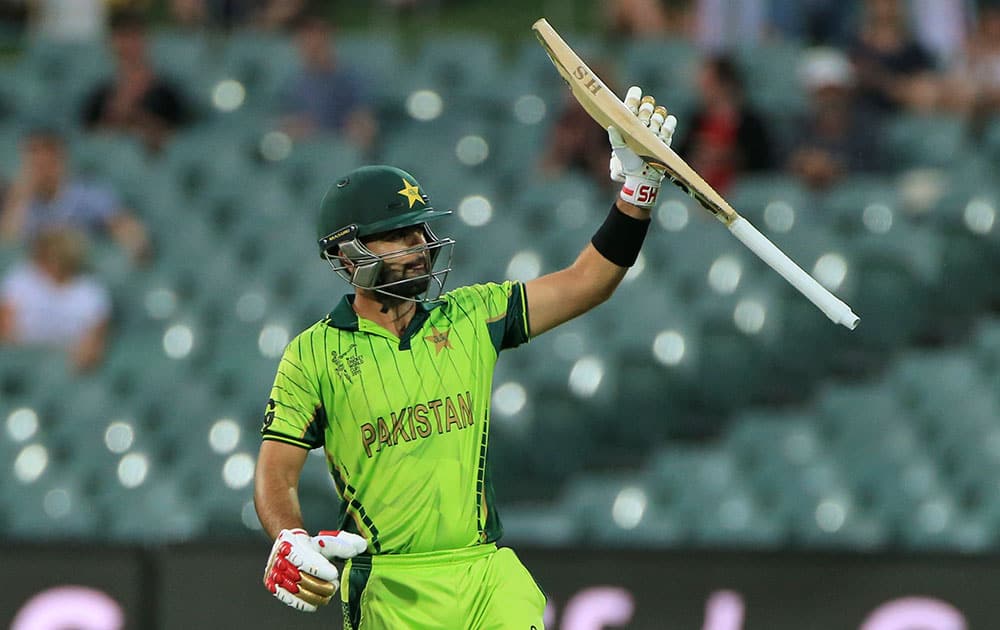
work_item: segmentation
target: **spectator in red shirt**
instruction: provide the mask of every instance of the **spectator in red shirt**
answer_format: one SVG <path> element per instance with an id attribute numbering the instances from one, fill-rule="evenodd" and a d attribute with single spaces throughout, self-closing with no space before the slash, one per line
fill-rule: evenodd
<path id="1" fill-rule="evenodd" d="M 773 151 L 763 119 L 745 101 L 742 79 L 734 62 L 727 56 L 710 57 L 703 63 L 698 75 L 698 89 L 700 93 L 700 104 L 685 126 L 686 132 L 678 145 L 678 152 L 708 183 L 721 193 L 728 190 L 741 173 L 766 170 L 774 166 Z"/>

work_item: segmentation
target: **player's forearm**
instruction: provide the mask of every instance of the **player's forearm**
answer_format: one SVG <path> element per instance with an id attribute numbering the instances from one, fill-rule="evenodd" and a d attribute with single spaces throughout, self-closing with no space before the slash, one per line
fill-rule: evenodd
<path id="1" fill-rule="evenodd" d="M 276 538 L 282 529 L 303 528 L 303 522 L 297 490 L 298 483 L 308 452 L 295 446 L 265 439 L 262 443 L 258 458 L 255 475 L 254 500 L 258 517 L 264 529 L 272 538 Z"/>
<path id="2" fill-rule="evenodd" d="M 27 216 L 28 196 L 23 186 L 15 185 L 8 194 L 8 198 L 0 214 L 0 240 L 9 242 L 17 240 L 22 235 Z"/>
<path id="3" fill-rule="evenodd" d="M 288 484 L 286 480 L 264 475 L 258 475 L 258 479 L 255 485 L 254 502 L 259 520 L 263 528 L 273 540 L 284 529 L 295 529 L 304 527 L 296 486 Z"/>
<path id="4" fill-rule="evenodd" d="M 573 264 L 562 270 L 528 282 L 526 287 L 531 335 L 536 336 L 586 312 L 610 298 L 636 257 L 648 226 L 649 212 L 620 199 L 616 204 L 617 217 L 614 211 L 589 244 L 585 246 Z"/>
<path id="5" fill-rule="evenodd" d="M 650 220 L 651 216 L 651 210 L 638 207 L 620 198 L 616 202 L 617 209 L 623 213 L 633 218 L 641 220 Z"/>
<path id="6" fill-rule="evenodd" d="M 536 336 L 584 313 L 608 299 L 625 275 L 627 268 L 616 265 L 605 258 L 591 244 L 587 244 L 574 263 L 567 268 L 528 282 L 526 286 L 531 336 Z"/>

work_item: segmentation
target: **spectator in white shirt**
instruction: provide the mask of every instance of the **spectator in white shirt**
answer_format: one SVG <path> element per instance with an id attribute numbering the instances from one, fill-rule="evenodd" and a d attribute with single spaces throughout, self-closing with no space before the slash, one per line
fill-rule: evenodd
<path id="1" fill-rule="evenodd" d="M 33 346 L 61 347 L 67 349 L 72 366 L 79 371 L 89 370 L 100 362 L 104 353 L 111 308 L 108 291 L 97 279 L 84 273 L 87 253 L 87 239 L 82 232 L 64 227 L 41 232 L 33 242 L 30 260 L 16 265 L 8 271 L 0 285 L 0 343 Z"/>

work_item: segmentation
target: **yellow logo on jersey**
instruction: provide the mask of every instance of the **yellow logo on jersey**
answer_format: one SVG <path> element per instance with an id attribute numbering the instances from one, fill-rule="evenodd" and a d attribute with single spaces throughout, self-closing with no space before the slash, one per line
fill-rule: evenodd
<path id="1" fill-rule="evenodd" d="M 397 194 L 399 194 L 407 199 L 409 204 L 409 208 L 413 207 L 414 203 L 419 202 L 423 204 L 425 203 L 421 194 L 418 186 L 412 185 L 403 178 L 404 188 L 398 191 Z"/>
<path id="2" fill-rule="evenodd" d="M 435 344 L 436 354 L 439 354 L 442 349 L 447 348 L 451 349 L 452 347 L 448 339 L 450 333 L 450 329 L 446 329 L 442 332 L 432 325 L 432 334 L 428 336 L 424 337 L 425 340 L 434 344 Z"/>

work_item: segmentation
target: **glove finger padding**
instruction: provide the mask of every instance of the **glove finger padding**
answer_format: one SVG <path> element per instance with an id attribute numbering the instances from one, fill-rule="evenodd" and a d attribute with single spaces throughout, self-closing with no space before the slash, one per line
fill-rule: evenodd
<path id="1" fill-rule="evenodd" d="M 328 604 L 339 585 L 339 571 L 328 559 L 321 554 L 319 544 L 303 530 L 282 530 L 273 545 L 264 576 L 265 587 L 277 598 L 284 603 L 301 611 L 314 612 L 318 606 Z"/>
<path id="2" fill-rule="evenodd" d="M 637 86 L 631 86 L 627 91 L 624 103 L 630 110 L 634 114 L 638 114 L 639 103 L 642 97 L 642 90 Z"/>
<path id="3" fill-rule="evenodd" d="M 289 562 L 301 571 L 332 583 L 338 581 L 339 577 L 339 572 L 335 566 L 331 563 L 317 551 L 296 546 L 292 546 L 287 556 Z"/>
<path id="4" fill-rule="evenodd" d="M 672 140 L 677 124 L 677 117 L 671 114 L 666 117 L 658 133 L 658 135 L 663 142 L 669 147 L 671 146 Z"/>

